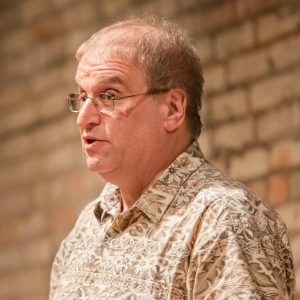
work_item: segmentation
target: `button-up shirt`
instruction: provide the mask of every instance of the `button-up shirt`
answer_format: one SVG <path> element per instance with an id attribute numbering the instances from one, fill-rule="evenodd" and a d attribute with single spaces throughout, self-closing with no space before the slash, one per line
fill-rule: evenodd
<path id="1" fill-rule="evenodd" d="M 156 299 L 269 299 L 293 299 L 294 275 L 292 257 L 285 226 L 276 212 L 241 184 L 224 175 L 204 159 L 197 142 L 194 142 L 169 166 L 131 208 L 121 213 L 120 194 L 117 186 L 107 184 L 99 198 L 87 205 L 70 234 L 62 243 L 54 262 L 52 270 L 50 296 L 50 300 L 107 299 L 147 300 Z"/>

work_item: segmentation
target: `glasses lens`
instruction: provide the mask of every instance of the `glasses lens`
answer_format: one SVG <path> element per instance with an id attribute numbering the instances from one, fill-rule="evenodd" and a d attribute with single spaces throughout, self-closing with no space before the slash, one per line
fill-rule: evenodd
<path id="1" fill-rule="evenodd" d="M 110 99 L 109 94 L 104 93 L 100 93 L 95 99 L 97 104 L 97 110 L 100 112 L 110 112 L 114 110 L 114 100 Z"/>
<path id="2" fill-rule="evenodd" d="M 70 93 L 72 94 L 69 94 L 67 98 L 68 102 L 69 108 L 72 112 L 79 112 L 80 108 L 80 106 L 79 95 L 74 93 Z"/>
<path id="3" fill-rule="evenodd" d="M 102 113 L 108 112 L 112 112 L 114 109 L 114 100 L 112 100 L 106 97 L 105 96 L 104 94 L 100 94 L 94 98 L 89 98 L 93 103 L 98 112 L 104 112 Z M 86 94 L 70 93 L 67 98 L 69 108 L 71 112 L 76 112 L 76 113 L 80 111 L 82 106 L 86 100 Z"/>

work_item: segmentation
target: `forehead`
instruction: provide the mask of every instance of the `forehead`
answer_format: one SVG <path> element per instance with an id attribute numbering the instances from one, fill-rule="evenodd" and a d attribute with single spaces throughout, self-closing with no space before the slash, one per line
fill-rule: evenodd
<path id="1" fill-rule="evenodd" d="M 118 85 L 122 85 L 128 88 L 137 83 L 145 83 L 145 75 L 143 70 L 131 59 L 127 56 L 109 52 L 104 53 L 103 51 L 88 51 L 80 60 L 77 69 L 75 78 L 77 83 L 80 84 L 84 81 L 88 80 L 97 82 L 114 84 Z"/>

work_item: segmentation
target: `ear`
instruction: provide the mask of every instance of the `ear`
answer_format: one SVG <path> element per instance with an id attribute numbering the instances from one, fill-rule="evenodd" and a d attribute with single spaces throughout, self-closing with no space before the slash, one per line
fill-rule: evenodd
<path id="1" fill-rule="evenodd" d="M 166 115 L 165 116 L 164 125 L 165 129 L 169 132 L 173 132 L 183 124 L 185 120 L 187 101 L 187 96 L 185 91 L 181 89 L 171 89 L 167 94 L 165 100 Z"/>

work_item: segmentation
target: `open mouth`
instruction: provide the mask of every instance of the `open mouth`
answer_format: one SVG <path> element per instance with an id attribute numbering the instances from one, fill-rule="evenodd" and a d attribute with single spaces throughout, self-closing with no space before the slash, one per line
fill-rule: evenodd
<path id="1" fill-rule="evenodd" d="M 91 139 L 86 139 L 86 143 L 90 145 L 91 144 L 95 142 L 97 140 Z"/>

